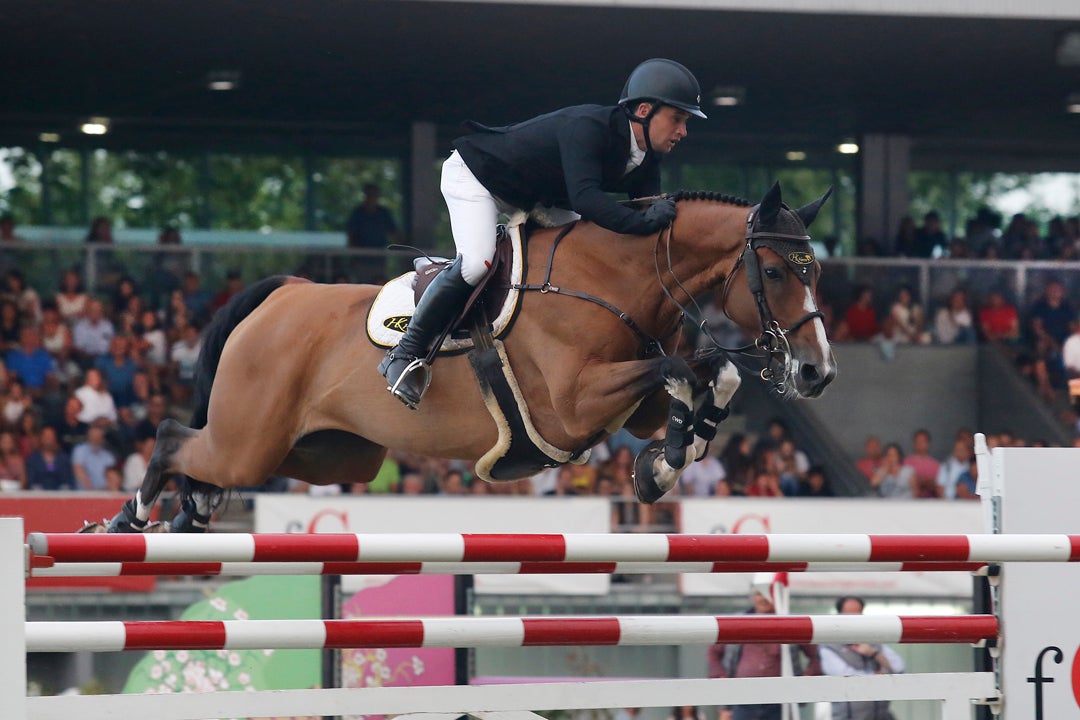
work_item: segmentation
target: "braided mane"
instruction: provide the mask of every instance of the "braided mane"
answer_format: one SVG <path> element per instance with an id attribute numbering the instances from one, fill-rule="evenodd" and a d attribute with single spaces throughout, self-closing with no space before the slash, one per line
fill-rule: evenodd
<path id="1" fill-rule="evenodd" d="M 704 191 L 679 190 L 667 194 L 668 198 L 676 202 L 683 200 L 700 200 L 715 201 L 742 207 L 751 207 L 754 203 L 739 197 L 714 191 Z"/>

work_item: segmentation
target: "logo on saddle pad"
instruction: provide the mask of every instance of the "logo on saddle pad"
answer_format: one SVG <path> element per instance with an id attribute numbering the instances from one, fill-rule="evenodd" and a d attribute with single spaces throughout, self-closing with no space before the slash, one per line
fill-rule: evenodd
<path id="1" fill-rule="evenodd" d="M 807 265 L 815 263 L 815 256 L 811 253 L 798 251 L 789 253 L 788 260 L 792 263 L 799 265 Z"/>
<path id="2" fill-rule="evenodd" d="M 407 330 L 409 323 L 411 319 L 411 315 L 394 315 L 386 318 L 382 321 L 382 325 L 388 329 L 403 333 Z"/>

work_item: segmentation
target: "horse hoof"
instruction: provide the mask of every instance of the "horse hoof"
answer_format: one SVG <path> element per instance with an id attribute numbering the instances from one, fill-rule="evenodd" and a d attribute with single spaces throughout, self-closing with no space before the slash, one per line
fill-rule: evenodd
<path id="1" fill-rule="evenodd" d="M 650 443 L 636 456 L 633 475 L 633 485 L 636 497 L 643 504 L 653 504 L 665 495 L 666 491 L 660 488 L 655 481 L 655 461 L 663 451 L 665 443 L 661 439 Z"/>
<path id="2" fill-rule="evenodd" d="M 129 500 L 124 503 L 120 512 L 108 523 L 108 533 L 141 533 L 145 531 L 147 527 L 147 522 L 139 520 L 136 515 L 134 509 L 134 500 Z"/>

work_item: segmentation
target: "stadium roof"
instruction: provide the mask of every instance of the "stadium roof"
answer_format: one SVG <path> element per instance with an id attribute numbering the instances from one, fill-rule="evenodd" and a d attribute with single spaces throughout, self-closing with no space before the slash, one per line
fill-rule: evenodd
<path id="1" fill-rule="evenodd" d="M 1036 169 L 1080 169 L 1080 115 L 1065 112 L 1067 97 L 1080 91 L 1080 3 L 1036 0 L 1026 3 L 949 0 L 806 0 L 799 14 L 783 10 L 795 1 L 768 0 L 754 5 L 772 12 L 744 12 L 731 0 L 548 2 L 527 3 L 333 0 L 162 0 L 140 4 L 54 0 L 6 4 L 0 11 L 5 94 L 0 107 L 0 145 L 32 144 L 43 130 L 60 133 L 64 142 L 79 138 L 75 127 L 91 115 L 111 118 L 111 132 L 103 142 L 130 146 L 283 144 L 312 147 L 370 147 L 398 153 L 408 146 L 412 121 L 431 121 L 451 135 L 465 117 L 504 123 L 570 103 L 615 101 L 628 71 L 643 58 L 668 55 L 695 70 L 707 95 L 722 88 L 742 90 L 746 103 L 733 107 L 709 106 L 710 120 L 694 124 L 691 138 L 733 154 L 766 154 L 795 145 L 829 147 L 840 139 L 874 132 L 912 135 L 915 165 L 967 164 Z M 239 73 L 236 90 L 214 92 L 206 87 L 212 73 Z M 911 14 L 893 15 L 903 5 Z"/>

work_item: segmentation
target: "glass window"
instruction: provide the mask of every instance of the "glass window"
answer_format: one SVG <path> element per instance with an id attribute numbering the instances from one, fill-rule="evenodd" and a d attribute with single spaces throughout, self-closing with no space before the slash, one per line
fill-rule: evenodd
<path id="1" fill-rule="evenodd" d="M 232 230 L 298 231 L 305 229 L 306 177 L 303 159 L 295 156 L 212 155 L 209 159 L 211 186 L 209 202 L 210 226 L 215 229 Z"/>
<path id="2" fill-rule="evenodd" d="M 200 199 L 197 164 L 195 159 L 173 155 L 168 153 L 110 152 L 95 150 L 90 155 L 89 192 L 91 216 L 107 216 L 119 227 L 156 228 L 171 225 L 184 229 L 198 226 Z"/>
<path id="3" fill-rule="evenodd" d="M 322 231 L 344 231 L 349 214 L 364 198 L 363 187 L 368 184 L 379 186 L 381 203 L 389 210 L 401 229 L 403 203 L 400 162 L 394 158 L 350 158 L 319 158 L 315 161 L 313 174 L 315 209 L 315 229 Z"/>
<path id="4" fill-rule="evenodd" d="M 36 224 L 41 222 L 41 164 L 34 154 L 23 149 L 24 148 L 0 148 L 0 212 L 13 215 L 17 224 Z"/>
<path id="5" fill-rule="evenodd" d="M 86 224 L 86 217 L 83 206 L 81 169 L 82 165 L 81 155 L 77 150 L 65 149 L 56 149 L 48 152 L 45 156 L 45 173 L 46 183 L 43 189 L 43 197 L 47 196 L 47 204 L 44 208 L 41 223 L 58 226 L 80 226 Z"/>

